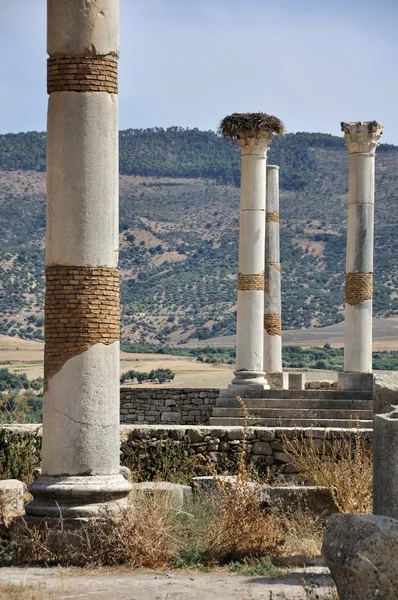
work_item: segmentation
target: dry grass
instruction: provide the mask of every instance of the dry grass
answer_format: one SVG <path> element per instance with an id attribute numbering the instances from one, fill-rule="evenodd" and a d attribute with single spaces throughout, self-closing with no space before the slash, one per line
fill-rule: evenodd
<path id="1" fill-rule="evenodd" d="M 260 113 L 234 113 L 226 117 L 220 122 L 219 131 L 222 136 L 231 138 L 236 141 L 241 135 L 250 133 L 254 134 L 279 135 L 285 133 L 285 128 L 283 122 L 278 118 L 274 116 L 259 112 Z"/>
<path id="2" fill-rule="evenodd" d="M 285 539 L 284 556 L 295 556 L 297 555 L 308 558 L 316 557 L 321 555 L 321 549 L 324 530 L 324 524 L 312 515 L 307 512 L 297 512 L 287 516 L 285 524 Z"/>
<path id="3" fill-rule="evenodd" d="M 42 587 L 13 585 L 9 585 L 0 585 L 0 600 L 48 600 L 49 597 L 47 593 Z"/>
<path id="4" fill-rule="evenodd" d="M 242 449 L 239 457 L 236 481 L 232 484 L 218 475 L 214 466 L 210 464 L 209 468 L 214 478 L 218 490 L 221 513 L 220 518 L 214 522 L 209 534 L 208 545 L 209 557 L 211 561 L 222 563 L 239 560 L 248 557 L 276 556 L 281 553 L 285 543 L 284 524 L 279 516 L 266 514 L 260 504 L 259 497 L 261 486 L 253 466 L 247 464 L 247 443 L 248 413 L 243 401 L 239 398 L 244 418 Z"/>
<path id="5" fill-rule="evenodd" d="M 311 480 L 317 485 L 328 487 L 340 511 L 346 513 L 372 513 L 372 481 L 373 471 L 371 450 L 367 448 L 358 426 L 350 431 L 345 437 L 319 440 L 312 437 L 304 438 L 302 434 L 298 433 L 291 439 L 283 438 L 285 450 L 291 457 L 293 463 L 304 477 Z M 317 442 L 321 442 L 320 447 Z"/>
<path id="6" fill-rule="evenodd" d="M 71 535 L 62 522 L 58 530 L 49 529 L 45 522 L 41 528 L 21 528 L 17 549 L 16 562 L 20 564 L 35 562 L 50 564 L 69 565 L 92 567 L 115 566 L 158 568 L 175 563 L 176 543 L 168 517 L 169 509 L 165 498 L 157 494 L 152 496 L 138 495 L 134 498 L 134 502 L 124 514 L 122 520 L 116 521 L 111 519 L 95 520 L 83 525 Z"/>

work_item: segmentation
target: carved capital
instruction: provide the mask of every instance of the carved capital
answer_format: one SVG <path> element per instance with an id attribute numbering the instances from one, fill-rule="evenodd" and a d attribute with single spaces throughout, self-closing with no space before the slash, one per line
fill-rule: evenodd
<path id="1" fill-rule="evenodd" d="M 272 134 L 268 135 L 256 135 L 251 132 L 247 132 L 238 136 L 238 142 L 242 151 L 242 155 L 257 155 L 265 158 L 270 144 L 272 140 Z"/>
<path id="2" fill-rule="evenodd" d="M 344 133 L 345 140 L 350 154 L 374 154 L 378 145 L 378 141 L 382 134 L 384 126 L 376 121 L 360 122 L 341 122 L 341 128 Z"/>

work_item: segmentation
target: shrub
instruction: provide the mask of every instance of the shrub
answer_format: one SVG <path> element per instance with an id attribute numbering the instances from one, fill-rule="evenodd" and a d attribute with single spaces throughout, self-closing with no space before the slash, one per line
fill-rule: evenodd
<path id="1" fill-rule="evenodd" d="M 59 527 L 55 532 L 44 523 L 42 527 L 34 528 L 22 525 L 19 531 L 18 543 L 16 547 L 16 561 L 20 564 L 35 562 L 51 564 L 100 567 L 121 565 L 133 568 L 158 568 L 175 563 L 175 555 L 176 541 L 167 518 L 168 508 L 165 499 L 159 493 L 153 496 L 139 495 L 133 497 L 133 503 L 125 512 L 122 519 L 115 521 L 110 518 L 90 520 L 72 533 L 60 522 Z"/>
<path id="2" fill-rule="evenodd" d="M 236 479 L 233 485 L 218 475 L 213 464 L 209 462 L 209 469 L 215 479 L 216 484 L 219 494 L 221 514 L 220 518 L 213 523 L 208 542 L 208 560 L 212 562 L 223 563 L 240 560 L 246 557 L 253 558 L 259 558 L 265 556 L 275 556 L 280 554 L 285 542 L 283 530 L 283 521 L 277 516 L 266 513 L 260 505 L 260 494 L 261 486 L 253 464 L 247 462 L 247 443 L 248 413 L 243 401 L 239 399 L 243 411 L 244 421 L 242 447 L 239 457 Z"/>
<path id="3" fill-rule="evenodd" d="M 324 486 L 329 489 L 340 511 L 348 513 L 372 513 L 372 478 L 373 474 L 372 455 L 360 433 L 359 425 L 356 429 L 350 430 L 344 438 L 337 438 L 332 436 L 331 440 L 326 440 L 326 434 L 319 447 L 314 437 L 304 438 L 302 434 L 298 433 L 291 439 L 283 438 L 285 452 L 291 456 L 292 463 L 297 467 L 302 475 L 311 480 L 317 485 Z"/>

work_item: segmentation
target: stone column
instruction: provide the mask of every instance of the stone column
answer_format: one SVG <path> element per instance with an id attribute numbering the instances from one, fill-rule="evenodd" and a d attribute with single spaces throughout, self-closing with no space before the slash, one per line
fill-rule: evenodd
<path id="1" fill-rule="evenodd" d="M 80 519 L 108 512 L 117 512 L 126 506 L 126 498 L 131 486 L 120 473 L 119 394 L 119 289 L 118 256 L 118 115 L 117 110 L 118 0 L 48 0 L 48 90 L 49 94 L 47 148 L 47 208 L 45 332 L 42 474 L 30 489 L 34 499 L 26 508 L 27 517 Z"/>
<path id="2" fill-rule="evenodd" d="M 339 374 L 339 387 L 348 389 L 372 387 L 372 306 L 373 284 L 373 247 L 374 225 L 374 191 L 375 151 L 384 126 L 375 121 L 370 122 L 345 122 L 341 124 L 349 154 L 349 182 L 347 236 L 346 269 L 344 352 L 344 373 Z"/>
<path id="3" fill-rule="evenodd" d="M 266 160 L 268 148 L 274 133 L 283 132 L 283 124 L 274 117 L 258 113 L 245 115 L 235 114 L 225 118 L 221 124 L 221 130 L 224 136 L 235 138 L 239 144 L 242 151 L 241 190 L 240 199 L 239 262 L 237 313 L 236 369 L 232 385 L 238 387 L 247 388 L 251 387 L 269 389 L 263 368 L 263 341 L 264 297 L 265 212 Z"/>
<path id="4" fill-rule="evenodd" d="M 266 199 L 265 260 L 264 307 L 264 369 L 268 381 L 272 388 L 283 388 L 282 359 L 281 300 L 280 246 L 279 231 L 279 167 L 270 164 L 267 168 L 266 183 Z"/>

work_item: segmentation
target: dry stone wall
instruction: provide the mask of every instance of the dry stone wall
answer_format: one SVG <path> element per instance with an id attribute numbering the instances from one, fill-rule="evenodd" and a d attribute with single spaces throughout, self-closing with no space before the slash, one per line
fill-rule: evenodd
<path id="1" fill-rule="evenodd" d="M 224 427 L 171 425 L 167 426 L 132 425 L 121 427 L 121 460 L 123 465 L 126 457 L 133 453 L 137 458 L 140 454 L 145 457 L 150 453 L 162 454 L 162 449 L 167 449 L 170 454 L 170 447 L 184 447 L 186 451 L 199 455 L 205 459 L 209 458 L 221 468 L 233 472 L 237 465 L 239 455 L 242 449 L 243 437 L 243 428 L 238 426 Z M 298 474 L 297 469 L 291 464 L 289 455 L 284 452 L 283 437 L 290 438 L 300 434 L 296 428 L 277 428 L 249 427 L 247 434 L 247 455 L 261 473 L 268 470 L 276 476 L 285 476 L 289 478 L 295 478 Z M 315 446 L 323 446 L 324 439 L 329 440 L 352 436 L 355 439 L 356 430 L 342 429 L 307 428 L 300 430 L 305 440 L 313 437 Z M 367 446 L 371 447 L 373 436 L 372 430 L 362 430 L 361 435 Z M 326 448 L 330 445 L 326 442 Z"/>
<path id="2" fill-rule="evenodd" d="M 185 389 L 165 388 L 134 388 L 122 387 L 120 391 L 120 417 L 121 423 L 157 424 L 207 424 L 213 408 L 219 395 L 219 389 L 197 389 L 189 388 Z"/>

